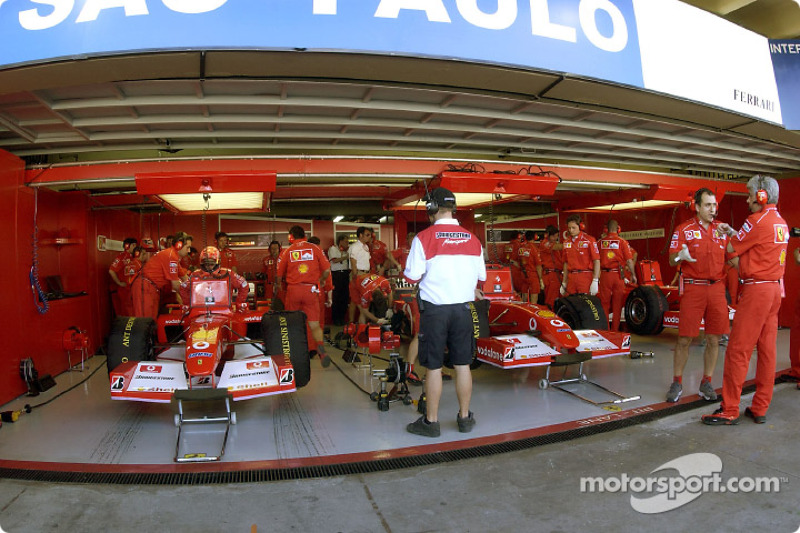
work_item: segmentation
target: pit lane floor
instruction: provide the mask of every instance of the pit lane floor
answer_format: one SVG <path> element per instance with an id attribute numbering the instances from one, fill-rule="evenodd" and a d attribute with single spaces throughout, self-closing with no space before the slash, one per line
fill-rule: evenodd
<path id="1" fill-rule="evenodd" d="M 708 427 L 698 421 L 700 414 L 713 410 L 715 403 L 610 432 L 593 434 L 575 440 L 458 461 L 431 464 L 383 472 L 344 474 L 301 480 L 180 485 L 59 483 L 0 478 L 0 530 L 11 533 L 106 530 L 122 533 L 144 531 L 250 531 L 476 532 L 487 531 L 758 531 L 793 532 L 800 526 L 800 462 L 797 458 L 797 409 L 800 393 L 792 383 L 777 385 L 766 425 L 756 425 L 746 418 L 736 427 Z M 167 462 L 173 441 L 151 426 L 171 425 L 170 417 L 155 410 L 143 412 L 115 403 L 109 409 L 104 375 L 28 416 L 0 429 L 0 456 L 28 458 L 27 445 L 32 455 L 54 461 L 91 457 L 99 461 L 97 450 L 109 448 L 96 440 L 125 425 L 132 430 L 114 441 L 124 449 L 117 454 L 119 462 L 152 447 L 150 454 Z M 534 380 L 521 383 L 495 377 L 501 370 L 477 370 L 475 408 L 479 422 L 474 432 L 485 436 L 522 425 L 512 415 L 545 424 L 551 410 L 564 403 L 563 411 L 594 416 L 611 413 L 583 404 L 560 391 L 537 391 Z M 404 438 L 403 427 L 415 414 L 393 404 L 389 413 L 378 413 L 367 399 L 350 395 L 344 385 L 330 385 L 336 394 L 353 399 L 345 415 L 350 424 L 341 428 L 326 418 L 324 425 L 312 416 L 339 416 L 324 408 L 325 400 L 340 406 L 343 400 L 320 397 L 313 387 L 297 395 L 309 422 L 337 440 L 333 448 L 364 449 L 368 443 L 430 444 Z M 735 492 L 713 487 L 706 490 L 652 496 L 619 485 L 620 479 L 651 479 L 659 474 L 677 479 L 675 470 L 658 470 L 670 461 L 682 461 L 684 480 L 701 473 L 686 467 L 686 458 L 705 453 L 703 465 L 718 459 L 725 489 L 736 479 L 743 488 L 746 480 L 767 479 L 773 486 Z M 658 408 L 669 373 L 671 334 L 655 340 L 635 339 L 658 349 L 655 361 L 614 360 L 592 363 L 592 374 L 603 382 L 612 381 L 620 368 L 636 376 L 619 379 L 618 384 L 635 383 L 635 391 L 645 396 L 641 404 Z M 686 381 L 693 380 L 700 363 L 700 346 L 693 347 Z M 604 479 L 606 492 L 580 487 L 586 477 Z M 648 515 L 633 508 L 634 499 L 650 501 L 655 509 Z M 786 354 L 788 330 L 779 332 L 779 353 Z M 460 437 L 453 427 L 443 431 L 442 441 Z M 230 453 L 243 454 L 239 434 Z M 336 370 L 317 371 L 332 383 Z M 375 428 L 369 424 L 392 416 L 392 422 Z M 266 449 L 268 444 L 250 442 L 249 447 Z M 58 388 L 65 388 L 68 376 L 61 375 Z M 743 406 L 749 404 L 751 394 L 743 396 Z M 165 442 L 148 442 L 149 435 Z M 448 403 L 452 387 L 444 392 Z M 490 412 L 510 415 L 491 417 Z M 778 368 L 785 368 L 783 355 Z"/>
<path id="2" fill-rule="evenodd" d="M 457 405 L 453 382 L 445 382 L 441 408 L 442 437 L 432 440 L 407 433 L 404 426 L 418 417 L 415 406 L 392 403 L 389 411 L 380 412 L 372 400 L 345 378 L 345 374 L 367 391 L 378 386 L 368 370 L 343 362 L 341 350 L 329 348 L 335 364 L 324 370 L 317 359 L 312 359 L 312 380 L 308 386 L 293 393 L 233 403 L 239 422 L 232 427 L 222 462 L 177 465 L 173 461 L 177 431 L 173 423 L 174 405 L 110 400 L 104 356 L 91 357 L 84 372 L 66 372 L 57 377 L 58 386 L 37 397 L 20 397 L 0 410 L 19 409 L 27 402 L 35 407 L 31 414 L 23 414 L 17 423 L 5 423 L 0 431 L 0 477 L 14 476 L 13 471 L 72 472 L 76 475 L 42 479 L 135 482 L 137 477 L 113 480 L 98 474 L 170 474 L 174 478 L 152 478 L 149 483 L 175 483 L 175 477 L 187 473 L 249 472 L 246 477 L 227 476 L 216 481 L 265 480 L 335 475 L 348 470 L 323 468 L 333 465 L 353 465 L 357 473 L 417 465 L 420 456 L 427 464 L 510 451 L 611 430 L 699 406 L 692 416 L 713 411 L 717 404 L 705 404 L 696 394 L 701 376 L 703 346 L 695 340 L 684 378 L 684 396 L 678 405 L 664 403 L 664 396 L 672 376 L 672 353 L 676 332 L 668 330 L 656 337 L 633 337 L 633 350 L 654 351 L 654 357 L 634 360 L 622 356 L 592 361 L 585 367 L 590 379 L 625 395 L 642 395 L 640 400 L 604 408 L 592 405 L 558 390 L 537 387 L 545 368 L 503 370 L 484 365 L 473 372 L 474 386 L 472 405 L 478 424 L 471 434 L 458 433 L 455 421 Z M 788 368 L 788 330 L 779 331 L 779 370 Z M 609 399 L 585 384 L 570 387 L 598 400 Z M 723 345 L 714 378 L 714 386 L 720 391 L 724 353 Z M 37 407 L 75 384 L 79 385 L 50 403 Z M 374 359 L 375 369 L 386 368 L 386 361 Z M 410 387 L 415 400 L 422 388 Z M 755 357 L 747 377 L 754 376 Z"/>

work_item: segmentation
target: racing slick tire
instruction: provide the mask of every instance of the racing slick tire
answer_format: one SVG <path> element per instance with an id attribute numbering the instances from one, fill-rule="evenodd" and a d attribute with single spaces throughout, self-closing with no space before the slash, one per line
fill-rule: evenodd
<path id="1" fill-rule="evenodd" d="M 295 384 L 296 388 L 301 388 L 308 384 L 311 374 L 306 321 L 306 315 L 301 311 L 270 311 L 262 315 L 262 335 L 266 355 L 276 355 L 281 354 L 288 357 L 294 370 Z"/>
<path id="2" fill-rule="evenodd" d="M 629 331 L 638 335 L 652 335 L 660 333 L 663 329 L 663 315 L 669 308 L 666 297 L 657 286 L 649 285 L 642 285 L 632 290 L 625 301 L 625 322 Z"/>
<path id="3" fill-rule="evenodd" d="M 490 300 L 478 300 L 473 302 L 469 302 L 470 310 L 472 317 L 475 335 L 475 339 L 487 337 L 491 335 L 490 330 L 490 325 L 488 315 L 490 304 Z M 481 361 L 477 359 L 477 341 L 473 347 L 473 357 L 469 366 L 471 370 L 476 369 L 482 365 Z M 443 363 L 445 367 L 452 369 L 453 366 L 446 352 Z"/>
<path id="4" fill-rule="evenodd" d="M 109 373 L 122 363 L 130 361 L 147 361 L 154 360 L 155 356 L 153 348 L 155 336 L 156 324 L 152 318 L 134 317 L 117 317 L 112 324 L 107 343 L 107 368 Z"/>
<path id="5" fill-rule="evenodd" d="M 598 297 L 587 294 L 574 294 L 557 299 L 554 304 L 554 312 L 561 318 L 574 330 L 588 329 L 601 330 L 608 330 L 608 322 L 606 313 L 602 306 Z"/>

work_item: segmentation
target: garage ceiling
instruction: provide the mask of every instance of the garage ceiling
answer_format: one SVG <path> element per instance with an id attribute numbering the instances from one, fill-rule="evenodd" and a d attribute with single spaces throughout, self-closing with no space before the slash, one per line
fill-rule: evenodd
<path id="1" fill-rule="evenodd" d="M 151 54 L 90 59 L 0 71 L 0 148 L 24 158 L 31 169 L 99 162 L 285 156 L 366 156 L 593 166 L 734 179 L 762 171 L 781 177 L 796 176 L 800 168 L 800 134 L 755 119 L 660 95 L 557 74 L 438 60 L 333 53 L 211 51 Z M 692 4 L 773 38 L 800 38 L 800 7 L 792 0 L 690 0 Z M 125 193 L 131 189 L 125 180 L 107 186 Z M 352 176 L 347 183 L 368 182 L 372 177 Z"/>

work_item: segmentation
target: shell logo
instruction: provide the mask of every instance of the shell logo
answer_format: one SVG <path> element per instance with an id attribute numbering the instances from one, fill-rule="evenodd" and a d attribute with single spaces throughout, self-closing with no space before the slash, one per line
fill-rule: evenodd
<path id="1" fill-rule="evenodd" d="M 306 264 L 300 264 L 298 268 L 299 273 L 304 274 L 308 272 L 309 268 Z"/>

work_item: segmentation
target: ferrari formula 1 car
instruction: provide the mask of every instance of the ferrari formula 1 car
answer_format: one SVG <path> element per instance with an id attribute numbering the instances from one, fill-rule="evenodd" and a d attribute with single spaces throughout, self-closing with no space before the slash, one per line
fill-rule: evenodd
<path id="1" fill-rule="evenodd" d="M 554 312 L 544 306 L 515 300 L 509 267 L 487 264 L 487 281 L 483 284 L 486 300 L 474 302 L 472 306 L 477 340 L 477 348 L 471 368 L 475 368 L 485 363 L 502 369 L 547 366 L 546 376 L 539 381 L 540 388 L 547 388 L 552 385 L 593 404 L 618 403 L 639 399 L 638 396 L 626 397 L 588 380 L 583 371 L 583 364 L 591 359 L 631 354 L 631 338 L 629 333 L 608 331 L 606 316 L 597 297 L 581 294 L 557 299 Z M 589 383 L 616 398 L 610 402 L 596 402 L 560 386 L 571 383 Z M 394 309 L 407 317 L 412 326 L 411 335 L 415 333 L 413 325 L 419 318 L 414 298 L 405 294 L 395 301 Z M 550 381 L 550 367 L 579 365 L 578 378 Z"/>
<path id="2" fill-rule="evenodd" d="M 231 308 L 231 291 L 227 279 L 202 279 L 193 281 L 191 288 L 191 301 L 187 310 L 173 309 L 169 314 L 159 316 L 157 321 L 148 318 L 120 317 L 114 322 L 108 341 L 108 363 L 111 399 L 153 402 L 170 402 L 177 391 L 211 389 L 220 389 L 229 393 L 234 401 L 290 392 L 306 385 L 310 378 L 310 364 L 306 336 L 305 315 L 301 313 L 278 313 L 247 310 L 235 313 Z"/>

